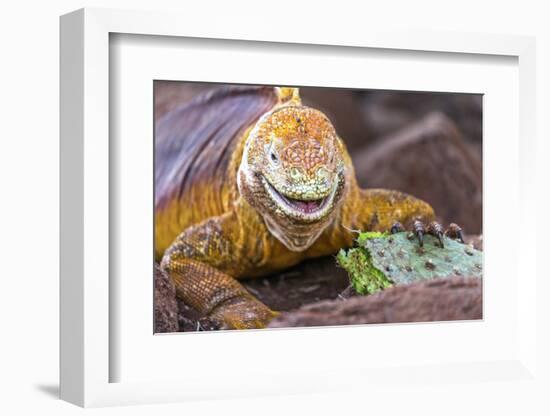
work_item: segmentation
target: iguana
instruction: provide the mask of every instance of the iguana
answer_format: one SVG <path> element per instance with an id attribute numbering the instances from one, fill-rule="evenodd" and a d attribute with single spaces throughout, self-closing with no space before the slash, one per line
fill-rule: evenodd
<path id="1" fill-rule="evenodd" d="M 422 237 L 418 222 L 434 220 L 434 210 L 425 202 L 401 192 L 381 189 L 359 189 L 350 156 L 329 119 L 319 110 L 302 105 L 298 89 L 269 87 L 225 87 L 206 94 L 167 114 L 155 126 L 155 253 L 162 269 L 174 282 L 178 297 L 222 328 L 262 328 L 277 314 L 253 296 L 239 283 L 238 279 L 259 276 L 285 269 L 306 259 L 333 254 L 354 244 L 353 230 L 388 231 L 397 223 L 413 225 Z"/>

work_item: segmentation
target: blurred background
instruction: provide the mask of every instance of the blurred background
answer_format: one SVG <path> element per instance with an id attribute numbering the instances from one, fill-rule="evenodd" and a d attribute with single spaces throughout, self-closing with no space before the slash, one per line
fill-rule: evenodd
<path id="1" fill-rule="evenodd" d="M 482 233 L 482 94 L 419 92 L 302 87 L 300 90 L 303 104 L 322 110 L 332 121 L 340 137 L 344 140 L 353 159 L 357 177 L 361 187 L 377 187 L 395 189 L 412 194 L 429 202 L 433 207 L 445 227 L 450 222 L 456 222 L 464 228 L 466 233 L 478 235 Z M 198 95 L 227 84 L 181 82 L 177 81 L 155 81 L 155 120 L 159 119 L 171 110 L 186 103 Z"/>

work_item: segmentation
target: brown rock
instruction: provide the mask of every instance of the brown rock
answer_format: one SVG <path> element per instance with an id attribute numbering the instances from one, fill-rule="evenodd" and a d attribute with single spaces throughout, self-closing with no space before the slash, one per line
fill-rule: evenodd
<path id="1" fill-rule="evenodd" d="M 404 128 L 409 124 L 417 121 L 431 112 L 438 111 L 443 113 L 454 122 L 468 143 L 481 152 L 482 134 L 482 94 L 476 94 L 394 91 L 373 90 L 361 93 L 361 106 L 364 124 L 368 126 L 367 130 L 370 137 L 379 138 L 396 132 Z"/>
<path id="2" fill-rule="evenodd" d="M 176 294 L 174 286 L 172 282 L 160 269 L 155 263 L 154 276 L 154 333 L 167 332 L 178 332 L 178 306 L 176 300 Z"/>
<path id="3" fill-rule="evenodd" d="M 465 143 L 453 122 L 441 113 L 431 113 L 420 121 L 409 126 L 395 134 L 382 140 L 377 144 L 355 155 L 354 162 L 359 183 L 364 187 L 394 189 L 409 193 L 426 201 L 433 206 L 440 220 L 446 225 L 450 222 L 458 223 L 467 233 L 480 235 L 482 226 L 482 172 L 481 161 Z"/>
<path id="4" fill-rule="evenodd" d="M 361 324 L 438 321 L 482 319 L 482 280 L 474 278 L 455 277 L 447 279 L 441 279 L 419 282 L 409 285 L 401 285 L 393 287 L 369 296 L 358 296 L 343 300 L 327 300 L 304 306 L 295 311 L 282 313 L 270 323 L 271 328 Z"/>

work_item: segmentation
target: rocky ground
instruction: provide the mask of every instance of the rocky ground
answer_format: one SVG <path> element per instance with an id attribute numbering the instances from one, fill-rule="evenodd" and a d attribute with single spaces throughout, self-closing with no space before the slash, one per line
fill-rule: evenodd
<path id="1" fill-rule="evenodd" d="M 459 277 L 444 279 L 437 279 L 419 282 L 408 285 L 395 286 L 368 296 L 359 296 L 343 299 L 327 300 L 305 305 L 297 310 L 283 313 L 271 322 L 269 326 L 275 328 L 338 325 L 440 321 L 482 319 L 482 283 L 480 279 Z"/>
<path id="2" fill-rule="evenodd" d="M 272 322 L 272 327 L 341 325 L 346 324 L 411 322 L 482 319 L 482 281 L 478 279 L 459 277 L 398 286 L 373 295 L 365 296 L 357 296 L 350 287 L 347 273 L 338 266 L 334 257 L 329 256 L 307 261 L 283 272 L 261 278 L 242 281 L 246 288 L 259 299 L 273 309 L 284 312 Z M 173 284 L 155 267 L 155 310 L 156 332 L 193 331 L 214 329 L 210 323 L 191 308 L 176 298 Z M 482 240 L 480 236 L 469 236 L 466 241 L 480 250 Z"/>

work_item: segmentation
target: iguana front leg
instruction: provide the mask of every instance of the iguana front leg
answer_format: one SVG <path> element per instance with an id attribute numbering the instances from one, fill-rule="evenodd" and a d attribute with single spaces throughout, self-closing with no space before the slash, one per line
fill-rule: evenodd
<path id="1" fill-rule="evenodd" d="M 230 213 L 223 216 L 211 218 L 182 232 L 167 250 L 161 262 L 161 268 L 173 279 L 178 297 L 208 318 L 217 326 L 224 329 L 262 328 L 277 314 L 251 295 L 233 276 L 237 276 L 253 266 L 253 257 L 239 241 L 238 223 Z"/>
<path id="2" fill-rule="evenodd" d="M 422 221 L 427 224 L 435 219 L 435 215 L 432 207 L 424 201 L 402 192 L 382 189 L 361 189 L 353 200 L 354 202 L 346 208 L 351 221 L 355 229 L 373 231 L 389 232 L 396 223 L 400 223 L 410 230 L 415 221 Z"/>
<path id="3" fill-rule="evenodd" d="M 380 189 L 367 189 L 359 191 L 359 196 L 348 210 L 358 213 L 351 217 L 355 220 L 355 228 L 361 230 L 395 232 L 410 230 L 416 235 L 421 247 L 423 243 L 423 234 L 431 234 L 438 239 L 441 247 L 444 247 L 443 235 L 464 243 L 463 228 L 452 222 L 444 232 L 442 225 L 435 221 L 435 215 L 432 207 L 424 201 L 402 192 Z"/>

